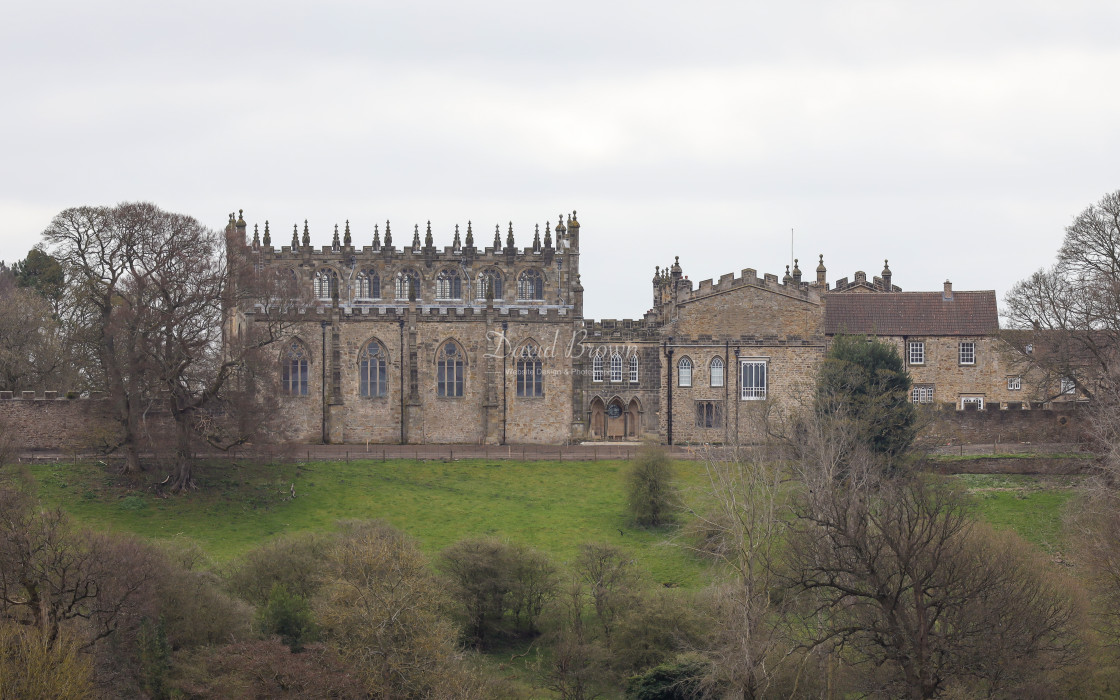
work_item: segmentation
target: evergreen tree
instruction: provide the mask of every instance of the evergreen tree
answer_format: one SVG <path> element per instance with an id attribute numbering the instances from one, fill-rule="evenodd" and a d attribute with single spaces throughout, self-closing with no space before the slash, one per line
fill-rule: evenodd
<path id="1" fill-rule="evenodd" d="M 824 360 L 818 378 L 816 404 L 817 412 L 832 419 L 848 421 L 857 440 L 875 454 L 881 455 L 890 463 L 909 448 L 916 434 L 916 410 L 909 397 L 911 382 L 896 348 L 889 343 L 873 338 L 840 335 L 835 338 Z"/>

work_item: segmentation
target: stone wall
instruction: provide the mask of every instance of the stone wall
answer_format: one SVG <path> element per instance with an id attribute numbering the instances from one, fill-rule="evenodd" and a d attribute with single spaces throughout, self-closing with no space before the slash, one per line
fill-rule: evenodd
<path id="1" fill-rule="evenodd" d="M 90 452 L 100 450 L 116 442 L 119 431 L 117 424 L 111 419 L 109 402 L 101 397 L 68 399 L 53 390 L 38 394 L 31 392 L 0 392 L 0 427 L 14 437 L 18 449 L 28 451 Z M 144 417 L 141 423 L 141 435 L 148 447 L 175 444 L 168 438 L 173 432 L 170 415 L 154 406 Z"/>
<path id="2" fill-rule="evenodd" d="M 918 438 L 927 445 L 1006 443 L 1090 443 L 1088 417 L 1089 405 L 1082 403 L 1055 403 L 1046 408 L 1037 405 L 1031 409 L 1015 408 L 999 409 L 992 406 L 984 410 L 959 410 L 952 404 L 924 407 L 920 414 L 924 425 Z"/>

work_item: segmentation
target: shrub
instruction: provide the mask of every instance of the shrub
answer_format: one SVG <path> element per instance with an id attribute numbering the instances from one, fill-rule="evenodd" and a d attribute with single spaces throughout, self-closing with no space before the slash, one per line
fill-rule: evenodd
<path id="1" fill-rule="evenodd" d="M 656 527 L 673 522 L 680 503 L 679 494 L 674 483 L 674 471 L 669 456 L 660 446 L 649 443 L 643 447 L 632 463 L 627 475 L 629 507 L 632 519 L 640 527 Z"/>
<path id="2" fill-rule="evenodd" d="M 257 622 L 263 632 L 280 636 L 281 640 L 294 652 L 301 651 L 304 644 L 315 639 L 317 632 L 312 613 L 306 599 L 288 592 L 282 584 L 274 583 L 267 602 L 257 613 Z"/>

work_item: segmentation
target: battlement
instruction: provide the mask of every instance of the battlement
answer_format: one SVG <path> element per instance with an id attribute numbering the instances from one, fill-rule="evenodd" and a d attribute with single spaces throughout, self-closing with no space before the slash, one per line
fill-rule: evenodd
<path id="1" fill-rule="evenodd" d="M 604 319 L 585 321 L 585 329 L 589 338 L 602 338 L 657 341 L 660 337 L 661 322 L 649 319 Z"/>
<path id="2" fill-rule="evenodd" d="M 427 320 L 482 320 L 492 316 L 505 320 L 561 322 L 574 320 L 576 315 L 570 306 L 546 305 L 533 306 L 500 304 L 471 306 L 459 304 L 445 304 L 418 302 L 393 304 L 339 304 L 339 311 L 346 321 L 393 321 L 410 316 Z M 331 305 L 324 304 L 304 307 L 284 314 L 285 318 L 294 322 L 320 320 L 333 312 Z M 256 314 L 275 314 L 280 311 L 279 307 L 265 307 L 260 304 L 246 314 L 250 319 Z"/>
<path id="3" fill-rule="evenodd" d="M 739 278 L 732 273 L 722 275 L 716 283 L 711 278 L 700 281 L 695 290 L 689 284 L 677 290 L 677 303 L 683 303 L 748 286 L 758 287 L 790 296 L 795 296 L 810 301 L 819 301 L 818 291 L 810 284 L 802 281 L 796 282 L 788 276 L 780 281 L 776 274 L 766 273 L 760 278 L 756 270 L 752 268 L 742 269 Z"/>
<path id="4" fill-rule="evenodd" d="M 72 391 L 62 392 L 47 390 L 40 393 L 33 391 L 0 391 L 0 401 L 47 401 L 102 400 L 106 398 L 104 392 L 84 392 Z"/>

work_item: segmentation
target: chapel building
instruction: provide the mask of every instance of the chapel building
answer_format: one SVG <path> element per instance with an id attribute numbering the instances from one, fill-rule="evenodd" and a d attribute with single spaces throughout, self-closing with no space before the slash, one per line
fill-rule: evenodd
<path id="1" fill-rule="evenodd" d="M 531 246 L 517 247 L 512 226 L 496 227 L 491 245 L 477 246 L 471 222 L 462 234 L 456 225 L 451 246 L 435 247 L 430 222 L 422 235 L 415 225 L 409 246 L 394 247 L 390 223 L 375 228 L 369 245 L 354 245 L 348 221 L 341 237 L 336 225 L 331 246 L 312 247 L 307 222 L 293 230 L 291 244 L 273 247 L 268 223 L 248 240 L 245 218 L 230 216 L 229 245 L 241 245 L 258 268 L 283 268 L 311 299 L 293 315 L 292 330 L 276 352 L 282 406 L 291 427 L 284 439 L 295 442 L 548 444 L 655 438 L 667 443 L 727 443 L 757 439 L 762 419 L 794 410 L 812 399 L 816 373 L 832 338 L 839 334 L 873 335 L 896 345 L 913 379 L 913 402 L 973 410 L 1027 407 L 1052 387 L 1028 385 L 1000 349 L 995 291 L 954 291 L 948 281 L 940 292 L 905 292 L 893 283 L 889 265 L 869 282 L 862 271 L 829 285 L 822 255 L 812 280 L 803 279 L 797 260 L 782 278 L 748 269 L 693 285 L 677 261 L 652 276 L 652 307 L 638 320 L 584 319 L 579 267 L 580 223 L 575 212 L 535 230 Z M 232 326 L 260 322 L 268 310 L 260 306 L 232 310 Z"/>

